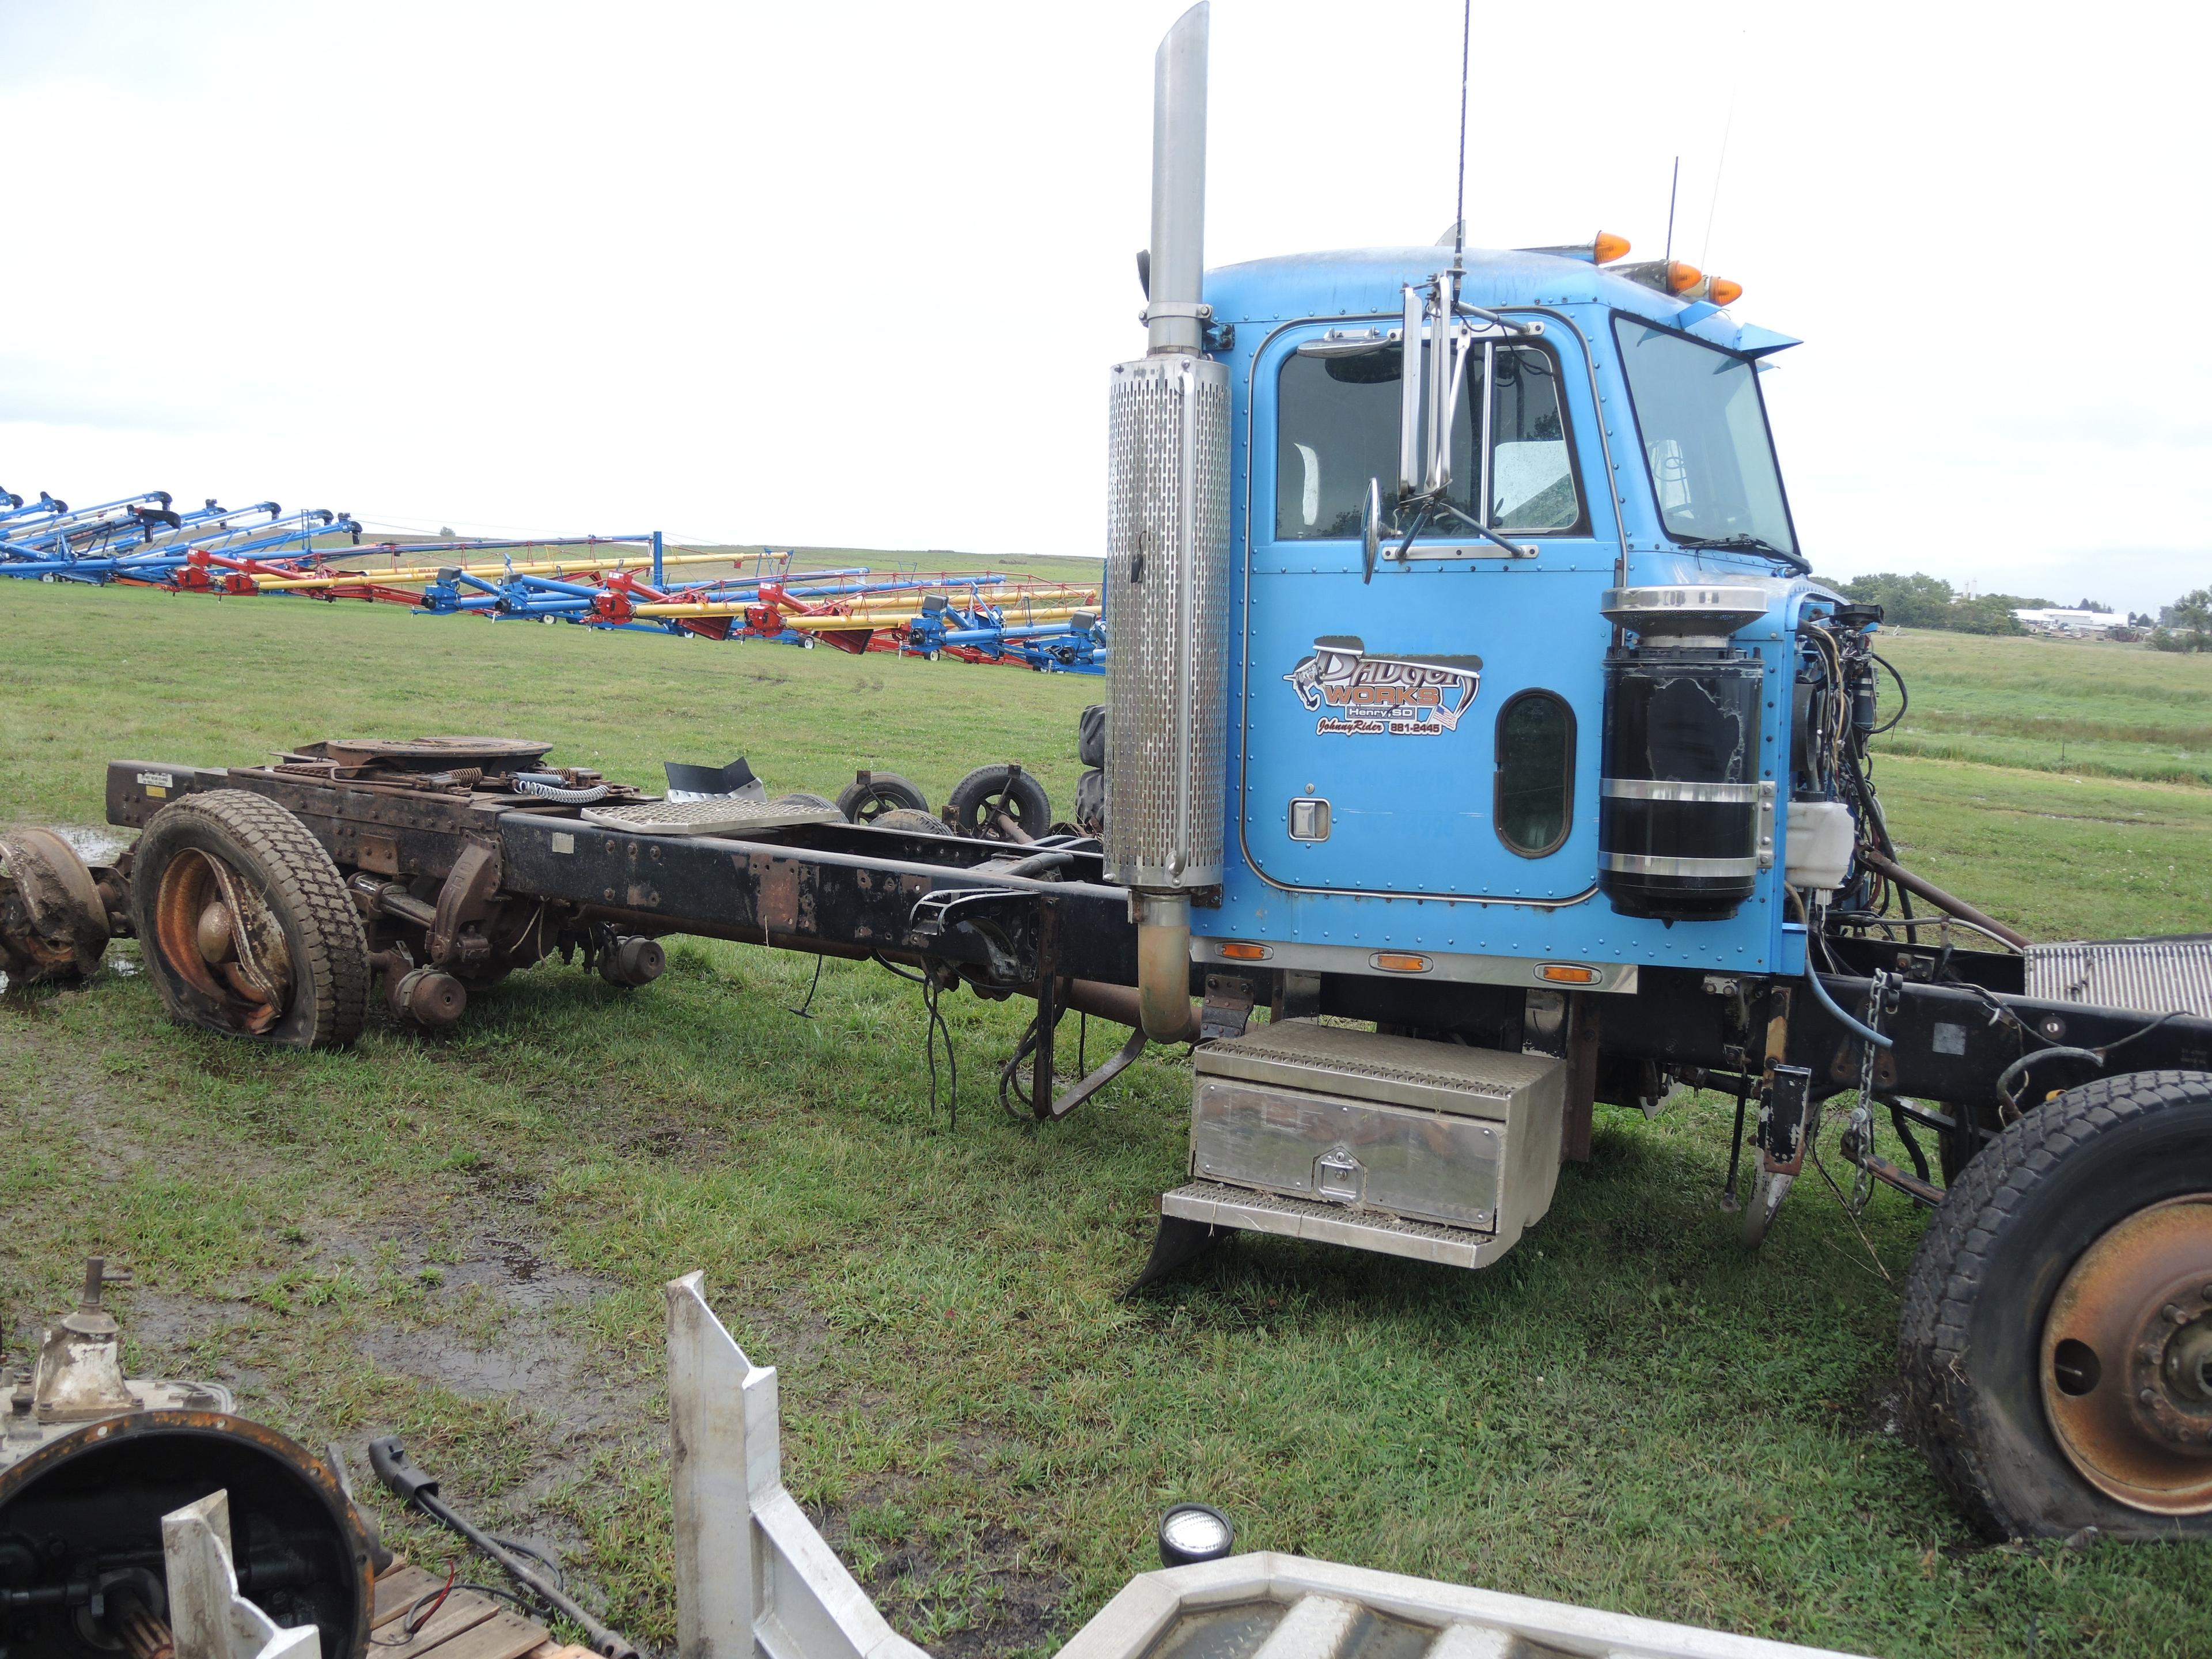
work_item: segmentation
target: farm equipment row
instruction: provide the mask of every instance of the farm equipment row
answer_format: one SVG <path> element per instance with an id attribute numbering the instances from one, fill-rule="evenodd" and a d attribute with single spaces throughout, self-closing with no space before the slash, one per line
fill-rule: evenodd
<path id="1" fill-rule="evenodd" d="M 362 527 L 349 515 L 318 509 L 285 515 L 273 501 L 233 511 L 210 499 L 201 508 L 180 513 L 163 491 L 73 509 L 47 495 L 26 506 L 20 496 L 1 494 L 0 575 L 53 582 L 127 585 L 229 597 L 280 595 L 402 605 L 420 614 L 568 623 L 599 629 L 720 640 L 761 639 L 808 647 L 821 642 L 853 653 L 877 651 L 1065 672 L 1103 673 L 1107 655 L 1096 586 L 1012 580 L 1003 574 L 872 571 L 865 566 L 795 572 L 790 552 L 734 557 L 727 552 L 670 551 L 661 534 L 507 540 L 470 538 L 362 545 Z M 690 581 L 669 577 L 672 568 L 733 565 L 731 573 Z"/>

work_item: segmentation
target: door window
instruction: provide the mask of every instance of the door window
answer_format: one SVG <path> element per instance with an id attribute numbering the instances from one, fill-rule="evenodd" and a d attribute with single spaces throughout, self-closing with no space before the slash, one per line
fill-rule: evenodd
<path id="1" fill-rule="evenodd" d="M 1278 378 L 1275 540 L 1297 541 L 1356 539 L 1370 479 L 1380 482 L 1386 521 L 1396 519 L 1401 348 L 1390 343 L 1357 356 L 1286 356 Z M 1486 526 L 1522 533 L 1573 533 L 1584 525 L 1560 393 L 1558 362 L 1545 349 L 1528 343 L 1480 341 L 1468 356 L 1462 399 L 1454 413 L 1452 504 L 1472 516 L 1486 497 Z M 1448 519 L 1425 533 L 1423 539 L 1451 538 L 1455 532 Z"/>

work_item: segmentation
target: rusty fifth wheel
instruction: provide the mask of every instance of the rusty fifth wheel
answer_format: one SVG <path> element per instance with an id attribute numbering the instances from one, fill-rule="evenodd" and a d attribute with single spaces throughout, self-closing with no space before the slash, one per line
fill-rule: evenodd
<path id="1" fill-rule="evenodd" d="M 138 842 L 132 880 L 134 920 L 149 973 L 170 1015 L 181 1023 L 301 1049 L 342 1045 L 359 1036 L 367 1005 L 371 972 L 358 915 L 328 854 L 299 820 L 278 803 L 245 791 L 219 790 L 187 796 L 159 811 Z"/>
<path id="2" fill-rule="evenodd" d="M 74 850 L 57 835 L 45 830 L 22 829 L 0 835 L 0 971 L 22 982 L 76 979 L 93 971 L 104 952 L 110 935 L 105 901 L 91 873 Z"/>
<path id="3" fill-rule="evenodd" d="M 2088 1083 L 2030 1110 L 1973 1159 L 1933 1218 L 1911 1273 L 1902 1318 L 1900 1357 L 1917 1434 L 1940 1476 L 1984 1531 L 1996 1536 L 2069 1534 L 2092 1524 L 2110 1537 L 2212 1537 L 2212 1073 L 2155 1071 Z"/>

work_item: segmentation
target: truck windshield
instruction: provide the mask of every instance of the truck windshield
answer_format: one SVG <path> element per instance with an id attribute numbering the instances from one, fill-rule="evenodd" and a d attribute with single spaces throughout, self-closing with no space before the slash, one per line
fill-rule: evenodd
<path id="1" fill-rule="evenodd" d="M 1699 543 L 1759 542 L 1778 551 L 1795 554 L 1796 547 L 1753 364 L 1750 361 L 1632 318 L 1615 317 L 1615 331 L 1663 527 L 1676 540 Z"/>
<path id="2" fill-rule="evenodd" d="M 1401 351 L 1392 345 L 1358 357 L 1323 359 L 1292 355 L 1279 374 L 1275 534 L 1279 541 L 1356 538 L 1370 478 L 1380 482 L 1386 522 L 1396 523 Z M 1490 456 L 1487 526 L 1521 533 L 1573 532 L 1584 525 L 1553 356 L 1537 347 L 1499 344 L 1487 355 L 1479 343 L 1468 362 L 1463 398 L 1454 414 L 1452 503 L 1472 516 L 1481 510 L 1480 443 L 1486 430 Z M 1428 532 L 1437 538 L 1462 534 L 1445 522 Z"/>

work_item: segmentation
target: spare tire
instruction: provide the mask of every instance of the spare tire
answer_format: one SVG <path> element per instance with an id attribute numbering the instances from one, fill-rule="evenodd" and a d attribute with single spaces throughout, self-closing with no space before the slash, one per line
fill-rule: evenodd
<path id="1" fill-rule="evenodd" d="M 1109 704 L 1099 703 L 1086 707 L 1079 718 L 1079 761 L 1085 768 L 1102 769 L 1106 764 L 1107 723 Z"/>
<path id="2" fill-rule="evenodd" d="M 790 792 L 775 798 L 769 805 L 786 807 L 802 807 L 833 811 L 841 811 L 839 803 L 821 795 L 807 792 Z"/>
<path id="3" fill-rule="evenodd" d="M 952 837 L 956 832 L 937 817 L 928 812 L 904 808 L 896 808 L 879 814 L 867 823 L 866 827 L 900 833 L 943 837 Z"/>
<path id="4" fill-rule="evenodd" d="M 903 811 L 930 814 L 929 802 L 919 787 L 900 775 L 885 771 L 871 771 L 865 781 L 857 779 L 840 793 L 836 804 L 849 823 L 871 823 L 889 811 Z"/>
<path id="5" fill-rule="evenodd" d="M 1033 840 L 1048 833 L 1052 812 L 1045 789 L 1030 774 L 1004 763 L 975 769 L 958 782 L 947 799 L 947 817 L 958 834 L 975 838 L 1012 840 L 996 822 L 1000 814 L 1011 818 L 1026 838 Z"/>
<path id="6" fill-rule="evenodd" d="M 1103 770 L 1094 769 L 1085 772 L 1079 781 L 1075 799 L 1074 821 L 1086 835 L 1103 836 L 1105 808 L 1105 775 Z"/>

